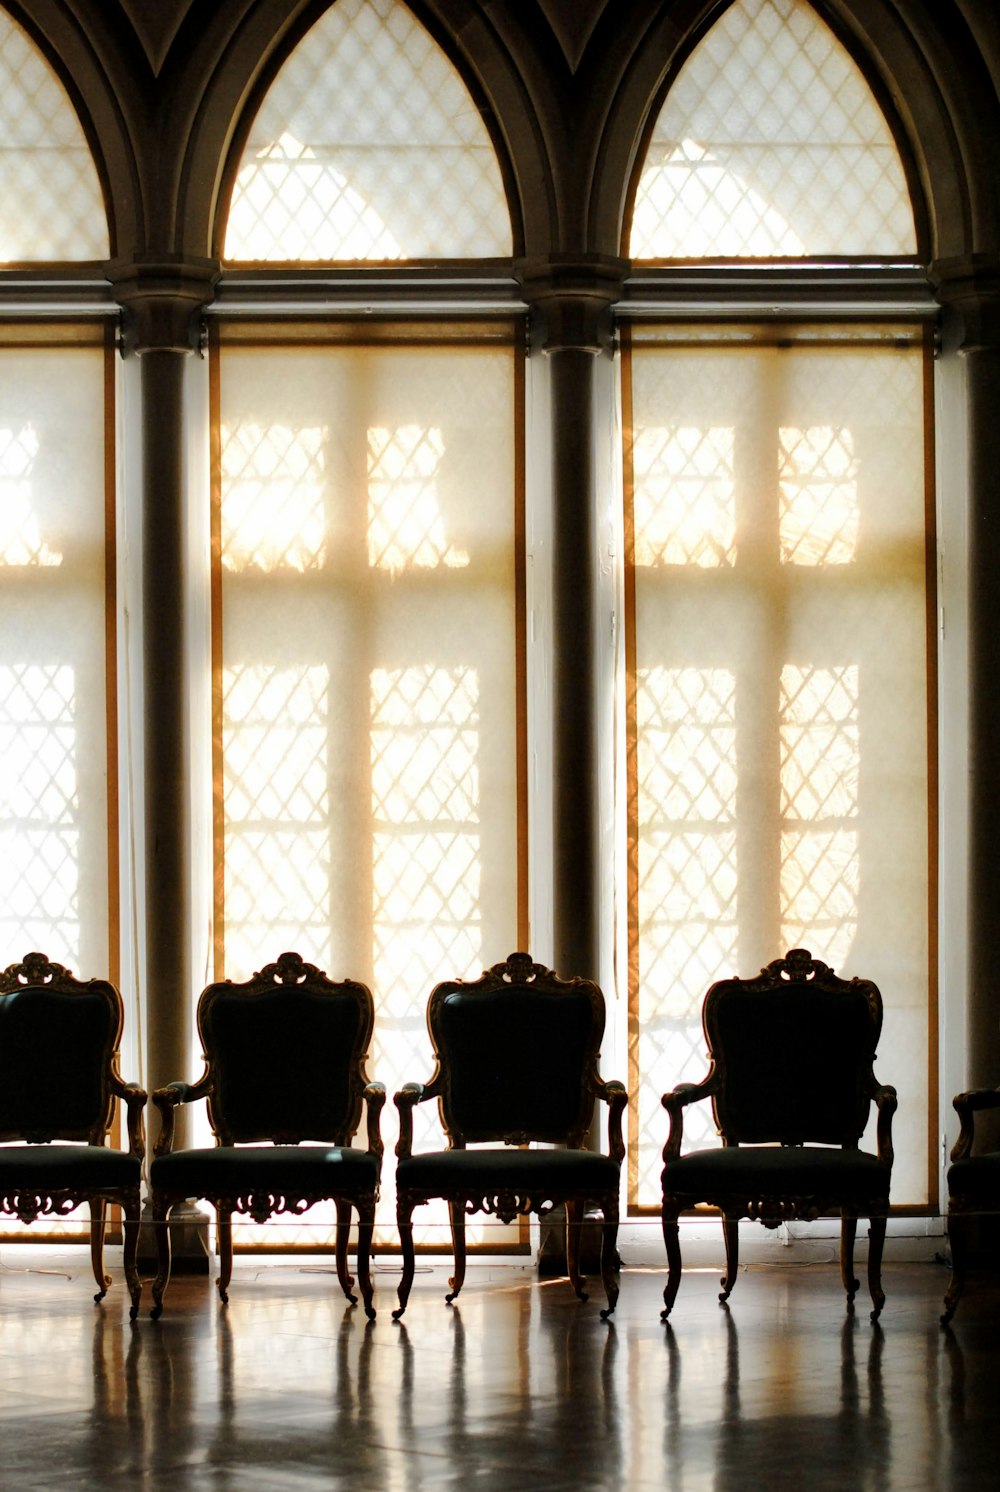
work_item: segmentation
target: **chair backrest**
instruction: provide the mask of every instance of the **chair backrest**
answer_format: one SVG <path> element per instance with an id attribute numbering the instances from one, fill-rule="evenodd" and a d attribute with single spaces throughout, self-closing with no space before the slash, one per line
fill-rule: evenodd
<path id="1" fill-rule="evenodd" d="M 366 1082 L 365 1064 L 374 1021 L 373 998 L 367 986 L 353 980 L 335 981 L 291 951 L 243 982 L 221 981 L 207 987 L 199 1000 L 198 1026 L 211 1081 L 208 1102 L 209 1120 L 220 1144 L 273 1140 L 276 1144 L 315 1140 L 347 1145 L 358 1128 Z"/>
<path id="2" fill-rule="evenodd" d="M 78 981 L 67 969 L 35 951 L 4 970 L 0 978 L 0 1139 L 41 1142 L 58 1139 L 103 1144 L 110 1129 L 116 1104 L 111 1081 L 117 1073 L 118 1051 L 123 1025 L 123 1004 L 116 986 L 105 980 Z"/>
<path id="3" fill-rule="evenodd" d="M 874 1059 L 882 1022 L 882 1001 L 876 985 L 864 979 L 843 980 L 806 950 L 796 949 L 769 964 L 755 979 L 728 978 L 712 985 L 703 1005 L 703 1024 L 717 1083 L 713 1104 L 720 1133 L 730 1143 L 805 1143 L 856 1144 L 865 1129 L 869 1113 Z"/>
<path id="4" fill-rule="evenodd" d="M 515 953 L 474 981 L 446 981 L 434 987 L 428 1005 L 428 1027 L 438 1067 L 433 1083 L 438 1087 L 442 1123 L 453 1144 L 488 1142 L 524 1143 L 533 1141 L 581 1145 L 591 1122 L 595 1098 L 599 1049 L 605 1022 L 604 998 L 596 983 L 583 979 L 564 980 L 523 953 Z"/>

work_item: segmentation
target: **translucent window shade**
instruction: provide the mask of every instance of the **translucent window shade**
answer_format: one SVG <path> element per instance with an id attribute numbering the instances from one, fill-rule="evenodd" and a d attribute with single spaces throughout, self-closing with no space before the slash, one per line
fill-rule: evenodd
<path id="1" fill-rule="evenodd" d="M 922 348 L 893 346 L 896 327 L 881 332 L 800 328 L 788 345 L 699 345 L 696 337 L 637 331 L 631 357 L 632 427 L 626 451 L 662 445 L 664 428 L 683 432 L 690 463 L 669 472 L 633 461 L 634 683 L 631 730 L 634 954 L 639 975 L 632 993 L 636 1127 L 632 1155 L 633 1201 L 657 1203 L 663 1123 L 656 1106 L 662 1090 L 706 1072 L 699 1010 L 708 985 L 725 974 L 750 974 L 790 946 L 804 946 L 843 974 L 873 977 L 882 990 L 886 1012 L 877 1073 L 902 1094 L 892 1200 L 916 1205 L 927 1200 L 928 1152 L 924 1113 L 928 1095 L 929 922 L 927 672 Z M 705 564 L 706 542 L 694 542 L 689 494 L 705 483 L 706 447 L 718 452 L 719 489 L 730 493 L 721 527 L 715 498 L 704 508 L 704 535 L 727 535 L 726 563 Z M 696 1119 L 690 1143 L 711 1137 L 711 1118 Z"/>
<path id="2" fill-rule="evenodd" d="M 78 117 L 61 82 L 33 42 L 5 11 L 0 10 L 0 125 L 4 144 L 0 156 L 0 195 L 6 206 L 0 222 L 0 263 L 106 259 L 110 252 L 106 213 L 96 169 Z"/>
<path id="3" fill-rule="evenodd" d="M 495 152 L 477 108 L 454 67 L 404 4 L 394 0 L 338 0 L 302 39 L 279 72 L 256 117 L 238 171 L 225 237 L 224 258 L 243 261 L 376 260 L 509 256 L 512 251 L 510 218 Z"/>
<path id="4" fill-rule="evenodd" d="M 704 257 L 907 256 L 916 253 L 914 219 L 901 162 L 886 121 L 864 77 L 840 42 L 804 0 L 735 0 L 692 52 L 674 82 L 653 131 L 637 190 L 629 253 L 636 259 Z"/>
<path id="5" fill-rule="evenodd" d="M 369 1071 L 390 1089 L 428 1077 L 433 1063 L 424 1025 L 428 992 L 442 977 L 477 975 L 517 942 L 517 726 L 515 592 L 514 351 L 487 347 L 223 347 L 219 355 L 221 480 L 222 901 L 217 912 L 227 975 L 242 976 L 290 945 L 337 977 L 349 974 L 371 983 L 379 1010 Z M 275 1226 L 279 1241 L 325 1241 L 330 1220 L 313 1215 Z M 448 1213 L 420 1219 L 424 1241 L 442 1242 Z M 419 1143 L 431 1144 L 438 1116 L 419 1113 Z M 383 1185 L 383 1215 L 392 1227 L 391 1176 Z"/>
<path id="6" fill-rule="evenodd" d="M 107 970 L 109 957 L 107 700 L 105 618 L 104 352 L 98 348 L 24 349 L 0 351 L 0 825 L 0 939 L 6 949 L 21 953 L 36 948 L 74 969 Z"/>

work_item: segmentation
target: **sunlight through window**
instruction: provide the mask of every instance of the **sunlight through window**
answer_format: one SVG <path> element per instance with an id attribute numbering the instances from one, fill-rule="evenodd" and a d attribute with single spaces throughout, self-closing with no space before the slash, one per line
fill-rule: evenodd
<path id="1" fill-rule="evenodd" d="M 39 439 L 33 427 L 28 425 L 18 430 L 0 428 L 0 564 L 15 566 L 23 565 L 56 566 L 62 563 L 62 555 L 51 550 L 42 535 L 33 497 L 32 472 L 39 449 Z"/>
<path id="2" fill-rule="evenodd" d="M 779 519 L 782 561 L 814 565 L 847 563 L 855 558 L 860 518 L 857 481 L 857 464 L 851 430 L 819 426 L 803 430 L 784 428 L 779 429 Z"/>
<path id="3" fill-rule="evenodd" d="M 706 567 L 732 564 L 735 556 L 735 492 L 733 474 L 733 428 L 687 426 L 678 428 L 646 427 L 636 430 L 633 451 L 635 551 L 637 565 L 690 564 Z"/>
<path id="4" fill-rule="evenodd" d="M 282 425 L 263 426 L 251 421 L 222 429 L 222 564 L 229 570 L 259 569 L 268 572 L 285 567 L 302 572 L 323 563 L 325 555 L 326 523 L 323 447 L 325 432 L 317 428 L 293 428 Z"/>
<path id="5" fill-rule="evenodd" d="M 442 564 L 454 568 L 468 565 L 468 554 L 452 548 L 445 534 L 436 485 L 438 469 L 445 451 L 441 429 L 435 427 L 403 426 L 395 429 L 373 428 L 368 431 L 368 536 L 369 564 L 395 572 L 409 567 L 428 568 Z"/>

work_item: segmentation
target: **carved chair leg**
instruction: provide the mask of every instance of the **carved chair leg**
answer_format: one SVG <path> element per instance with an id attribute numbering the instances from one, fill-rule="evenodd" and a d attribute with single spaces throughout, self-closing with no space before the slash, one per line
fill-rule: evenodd
<path id="1" fill-rule="evenodd" d="M 880 1315 L 885 1301 L 885 1295 L 881 1285 L 881 1265 L 886 1226 L 886 1217 L 870 1217 L 868 1263 L 867 1270 L 868 1284 L 873 1306 L 870 1319 L 874 1323 Z"/>
<path id="2" fill-rule="evenodd" d="M 400 1240 L 402 1255 L 402 1274 L 398 1290 L 399 1307 L 391 1313 L 394 1321 L 399 1321 L 404 1313 L 415 1273 L 415 1264 L 411 1216 L 415 1202 L 397 1193 L 397 1229 Z"/>
<path id="3" fill-rule="evenodd" d="M 367 1319 L 372 1322 L 377 1318 L 373 1302 L 373 1287 L 370 1270 L 370 1257 L 375 1218 L 375 1205 L 374 1196 L 366 1200 L 359 1199 L 357 1203 L 358 1216 L 357 1274 Z"/>
<path id="4" fill-rule="evenodd" d="M 726 1272 L 721 1280 L 722 1290 L 719 1296 L 720 1303 L 727 1301 L 735 1284 L 738 1272 L 739 1254 L 738 1216 L 723 1212 L 722 1222 L 726 1254 Z"/>
<path id="5" fill-rule="evenodd" d="M 103 1262 L 103 1250 L 107 1205 L 105 1199 L 91 1199 L 90 1204 L 91 1223 L 90 1227 L 91 1261 L 95 1280 L 98 1286 L 98 1293 L 94 1296 L 95 1303 L 101 1303 L 112 1281 L 110 1275 L 105 1272 Z"/>
<path id="6" fill-rule="evenodd" d="M 450 1291 L 446 1296 L 446 1303 L 451 1304 L 458 1295 L 463 1285 L 466 1271 L 466 1230 L 464 1201 L 450 1201 L 449 1208 L 454 1256 L 454 1274 L 449 1280 Z"/>
<path id="7" fill-rule="evenodd" d="M 619 1218 L 618 1197 L 613 1195 L 604 1198 L 603 1211 L 601 1265 L 602 1280 L 608 1303 L 607 1308 L 601 1312 L 602 1319 L 607 1320 L 614 1311 L 619 1293 L 618 1275 L 616 1270 L 617 1258 L 616 1244 Z"/>
<path id="8" fill-rule="evenodd" d="M 357 1297 L 352 1293 L 353 1279 L 348 1270 L 348 1255 L 351 1214 L 351 1203 L 337 1199 L 335 1204 L 337 1221 L 336 1230 L 336 1266 L 338 1278 L 343 1292 L 352 1305 L 357 1304 Z"/>
<path id="9" fill-rule="evenodd" d="M 948 1221 L 948 1233 L 952 1258 L 952 1271 L 950 1281 L 944 1299 L 944 1311 L 940 1318 L 941 1325 L 948 1325 L 952 1319 L 965 1288 L 967 1278 L 969 1250 L 969 1218 L 965 1215 L 949 1212 Z"/>
<path id="10" fill-rule="evenodd" d="M 842 1214 L 841 1235 L 840 1264 L 842 1284 L 847 1296 L 848 1307 L 853 1307 L 854 1298 L 859 1288 L 859 1281 L 854 1275 L 853 1260 L 857 1223 L 857 1216 L 849 1215 L 846 1211 Z"/>
<path id="11" fill-rule="evenodd" d="M 134 1193 L 128 1194 L 124 1203 L 123 1235 L 124 1233 L 123 1264 L 126 1282 L 131 1301 L 130 1319 L 134 1321 L 139 1313 L 142 1284 L 138 1269 L 137 1261 L 140 1227 L 141 1200 L 139 1188 L 135 1187 Z"/>
<path id="12" fill-rule="evenodd" d="M 587 1301 L 588 1295 L 584 1288 L 584 1280 L 580 1270 L 581 1239 L 583 1215 L 583 1203 L 578 1200 L 567 1200 L 564 1205 L 566 1224 L 566 1245 L 568 1273 L 576 1295 L 582 1301 Z"/>
<path id="13" fill-rule="evenodd" d="M 162 1303 L 164 1294 L 170 1279 L 171 1265 L 171 1251 L 169 1225 L 169 1214 L 172 1203 L 160 1195 L 154 1190 L 152 1200 L 152 1214 L 158 1261 L 157 1270 L 152 1289 L 153 1305 L 150 1313 L 151 1319 L 156 1320 L 161 1315 L 163 1307 Z"/>
<path id="14" fill-rule="evenodd" d="M 682 1268 L 678 1226 L 679 1208 L 664 1201 L 662 1212 L 662 1226 L 668 1262 L 668 1278 L 663 1294 L 664 1306 L 661 1312 L 661 1320 L 666 1322 L 673 1307 L 681 1279 Z"/>
<path id="15" fill-rule="evenodd" d="M 223 1305 L 228 1303 L 228 1289 L 232 1278 L 233 1260 L 232 1225 L 232 1208 L 218 1202 L 216 1205 L 220 1266 L 218 1285 L 219 1296 Z"/>

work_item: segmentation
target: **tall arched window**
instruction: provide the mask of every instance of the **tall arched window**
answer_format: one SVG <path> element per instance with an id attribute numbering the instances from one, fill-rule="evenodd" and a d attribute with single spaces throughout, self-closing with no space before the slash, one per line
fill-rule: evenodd
<path id="1" fill-rule="evenodd" d="M 654 124 L 636 190 L 629 249 L 635 259 L 661 263 L 739 261 L 780 313 L 635 323 L 625 338 L 629 718 L 632 1089 L 635 1099 L 630 1200 L 639 1208 L 657 1201 L 663 1089 L 704 1074 L 700 1005 L 708 984 L 726 972 L 749 974 L 786 948 L 804 945 L 843 973 L 872 976 L 882 989 L 886 1010 L 880 1071 L 897 1085 L 910 1122 L 901 1125 L 893 1184 L 896 1204 L 924 1207 L 934 1200 L 934 1158 L 920 1115 L 934 1111 L 930 1098 L 933 1000 L 932 603 L 933 505 L 928 492 L 928 345 L 921 325 L 848 306 L 844 272 L 866 264 L 877 292 L 877 265 L 913 261 L 917 239 L 902 163 L 884 116 L 855 61 L 804 0 L 736 0 L 687 57 Z M 779 260 L 810 262 L 810 311 L 796 316 L 786 302 Z"/>
<path id="2" fill-rule="evenodd" d="M 0 775 L 0 936 L 11 957 L 37 948 L 74 969 L 117 977 L 117 919 L 115 680 L 114 416 L 113 345 L 101 324 L 8 319 L 0 324 Z M 60 81 L 31 39 L 6 13 L 0 11 L 0 199 L 0 260 L 5 268 L 47 262 L 57 280 L 60 261 L 106 259 L 109 250 L 107 221 L 95 166 L 77 115 Z"/>
<path id="3" fill-rule="evenodd" d="M 521 335 L 510 320 L 399 316 L 383 279 L 369 282 L 365 316 L 294 315 L 299 266 L 511 256 L 511 227 L 495 153 L 479 113 L 450 61 L 398 0 L 338 0 L 294 47 L 260 106 L 239 163 L 224 241 L 227 264 L 273 262 L 268 315 L 219 318 L 213 340 L 215 463 L 216 953 L 219 972 L 247 974 L 288 945 L 337 975 L 351 974 L 372 983 L 378 1011 L 371 1069 L 392 1091 L 427 1062 L 424 1013 L 429 990 L 441 977 L 474 975 L 525 939 L 522 633 Z"/>

